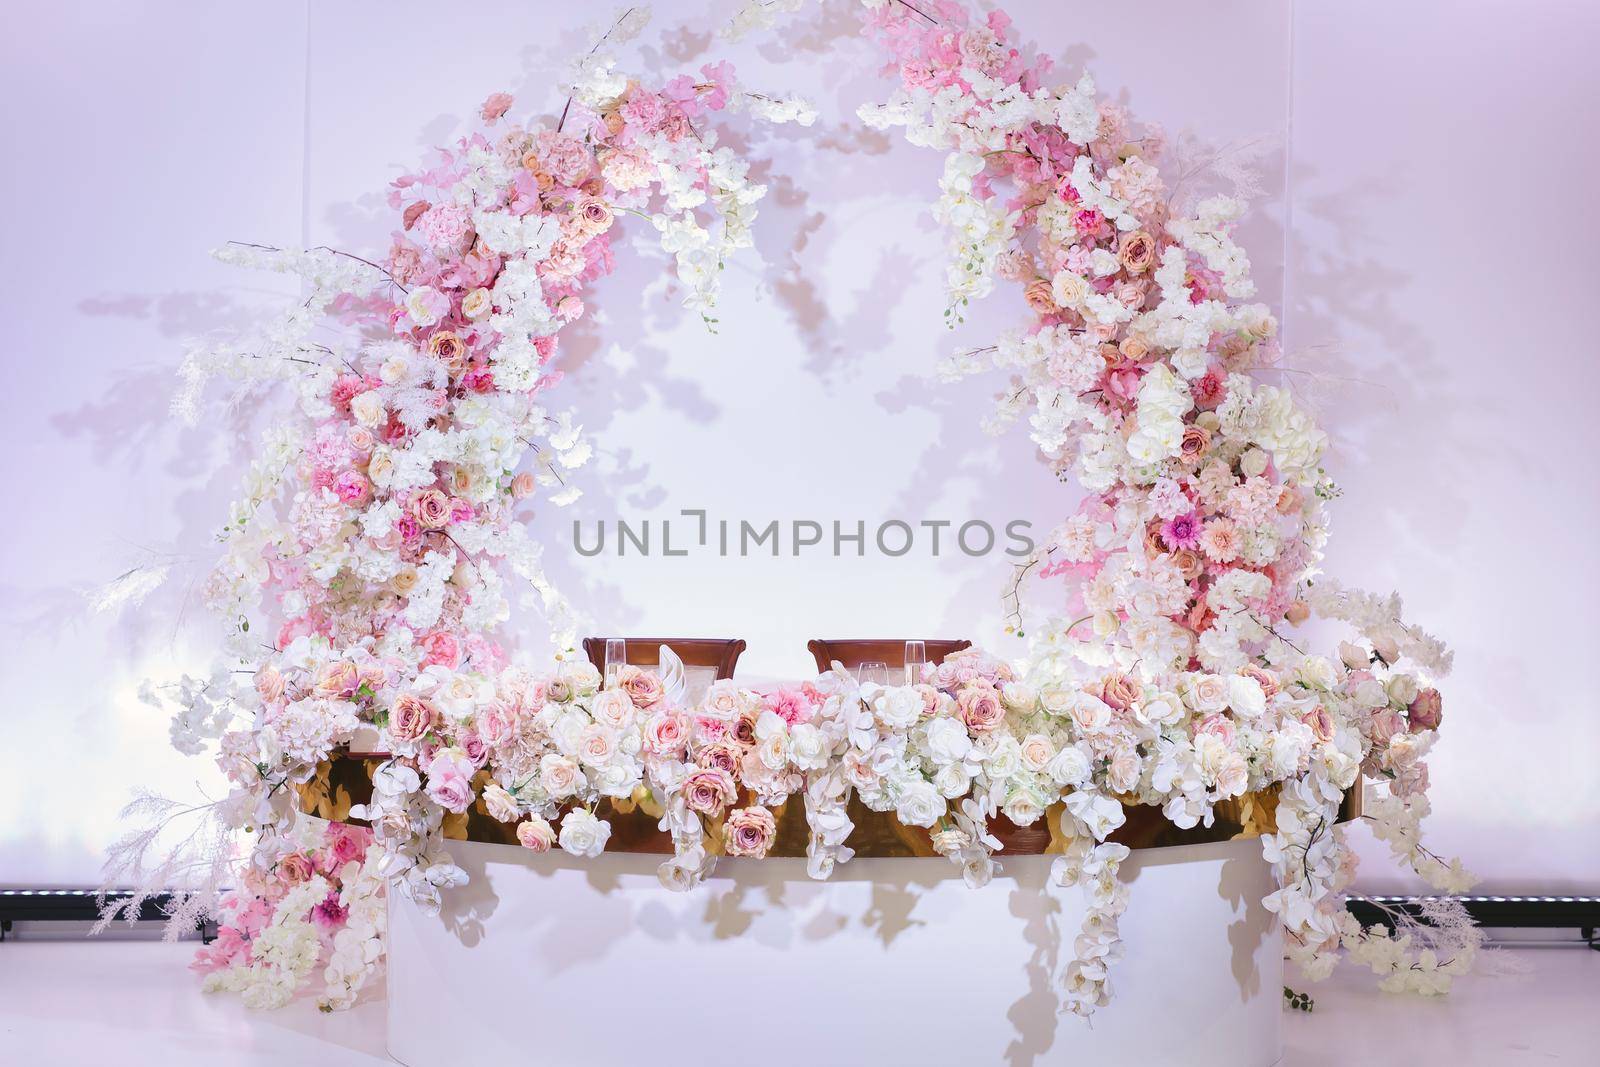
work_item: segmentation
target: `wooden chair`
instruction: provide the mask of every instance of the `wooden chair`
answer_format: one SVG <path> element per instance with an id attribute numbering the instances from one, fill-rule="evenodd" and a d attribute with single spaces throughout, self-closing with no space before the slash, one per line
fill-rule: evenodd
<path id="1" fill-rule="evenodd" d="M 905 667 L 905 641 L 914 639 L 812 639 L 807 646 L 815 660 L 819 673 L 826 673 L 835 661 L 842 663 L 848 670 L 854 670 L 864 662 L 881 662 L 891 669 Z M 924 639 L 928 663 L 937 664 L 950 654 L 971 647 L 971 641 Z"/>
<path id="2" fill-rule="evenodd" d="M 627 637 L 621 639 L 625 641 L 625 655 L 629 664 L 641 666 L 656 666 L 659 659 L 659 646 L 666 645 L 681 659 L 687 668 L 714 669 L 717 681 L 733 677 L 737 660 L 746 647 L 744 639 Z M 585 654 L 598 670 L 604 671 L 606 641 L 617 638 L 589 637 L 582 642 Z"/>

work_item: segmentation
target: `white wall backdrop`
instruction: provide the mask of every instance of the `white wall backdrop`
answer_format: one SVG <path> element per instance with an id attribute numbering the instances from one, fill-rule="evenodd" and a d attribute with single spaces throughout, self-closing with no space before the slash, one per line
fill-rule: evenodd
<path id="1" fill-rule="evenodd" d="M 1246 237 L 1266 300 L 1284 301 L 1295 385 L 1324 411 L 1346 497 L 1338 504 L 1331 569 L 1354 583 L 1405 591 L 1413 615 L 1459 647 L 1435 769 L 1436 836 L 1504 889 L 1572 889 L 1599 882 L 1596 696 L 1558 676 L 1597 636 L 1581 604 L 1596 582 L 1585 544 L 1597 510 L 1585 459 L 1598 443 L 1579 406 L 1595 384 L 1576 313 L 1596 224 L 1568 218 L 1598 153 L 1572 122 L 1598 79 L 1577 73 L 1578 44 L 1598 19 L 1576 3 L 1513 21 L 1510 2 L 1448 5 L 1453 37 L 1436 39 L 1442 5 L 1401 16 L 1375 1 L 1289 5 L 1016 1 L 1007 10 L 1074 75 L 1082 65 L 1137 114 L 1210 144 L 1260 142 L 1266 190 Z M 560 110 L 554 72 L 583 42 L 589 11 L 509 2 L 474 6 L 471 47 L 438 48 L 437 6 L 369 2 L 237 10 L 194 1 L 106 10 L 95 4 L 38 6 L 5 45 L 6 140 L 23 160 L 1 179 L 19 214 L 7 236 L 6 291 L 23 324 L 0 422 L 22 521 L 8 523 L 0 591 L 12 745 L 0 747 L 0 885 L 92 882 L 118 805 L 141 782 L 179 795 L 210 784 L 206 769 L 167 751 L 164 721 L 133 698 L 140 678 L 203 669 L 209 634 L 192 583 L 244 462 L 248 413 L 224 413 L 188 431 L 165 415 L 183 337 L 226 327 L 283 290 L 213 265 L 203 253 L 228 238 L 382 250 L 392 225 L 381 198 L 389 179 L 464 128 L 463 118 L 492 89 L 517 90 L 519 109 Z M 1008 562 L 916 548 L 905 557 L 581 558 L 572 548 L 572 521 L 672 519 L 685 507 L 737 521 L 1022 520 L 1046 530 L 1075 499 L 1035 461 L 1025 437 L 982 435 L 989 385 L 938 386 L 928 374 L 938 356 L 1020 320 L 1016 295 L 1000 292 L 954 333 L 941 326 L 942 240 L 929 215 L 940 157 L 862 128 L 853 112 L 886 88 L 846 0 L 827 0 L 771 35 L 729 46 L 712 35 L 732 3 L 664 2 L 629 65 L 667 73 L 730 57 L 748 82 L 805 93 L 822 111 L 812 130 L 735 128 L 769 186 L 751 252 L 730 265 L 717 335 L 683 312 L 647 232 L 627 247 L 579 336 L 565 344 L 563 393 L 600 446 L 576 507 L 535 516 L 553 574 L 604 630 L 745 636 L 751 673 L 800 675 L 810 636 L 886 633 L 969 636 L 1009 654 L 998 599 Z M 175 579 L 140 611 L 114 621 L 85 613 L 81 593 L 150 555 L 174 558 Z M 527 617 L 523 647 L 541 650 L 536 617 Z M 1371 864 L 1370 885 L 1405 885 Z"/>

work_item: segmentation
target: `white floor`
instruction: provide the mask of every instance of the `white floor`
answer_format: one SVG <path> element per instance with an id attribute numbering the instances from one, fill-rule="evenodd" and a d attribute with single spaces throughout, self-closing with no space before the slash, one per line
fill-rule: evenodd
<path id="1" fill-rule="evenodd" d="M 201 995 L 186 966 L 195 945 L 132 941 L 43 940 L 30 930 L 0 945 L 0 1065 L 116 1063 L 127 1065 L 358 1065 L 391 1063 L 383 1049 L 384 1008 L 381 999 L 370 999 L 349 1012 L 322 1016 L 308 1000 L 276 1012 L 247 1012 L 233 997 Z M 1513 1067 L 1520 1064 L 1593 1064 L 1600 1061 L 1600 952 L 1571 947 L 1514 949 L 1527 972 L 1516 977 L 1469 977 L 1448 998 L 1426 999 L 1380 995 L 1365 974 L 1345 966 L 1332 980 L 1310 989 L 1317 1000 L 1314 1013 L 1288 1013 L 1283 1067 L 1332 1067 L 1350 1064 L 1468 1067 Z"/>

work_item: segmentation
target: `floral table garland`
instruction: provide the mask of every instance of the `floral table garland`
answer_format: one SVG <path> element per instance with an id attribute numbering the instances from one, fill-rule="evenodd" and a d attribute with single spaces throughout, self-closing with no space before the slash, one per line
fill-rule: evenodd
<path id="1" fill-rule="evenodd" d="M 1334 822 L 1342 793 L 1368 775 L 1382 782 L 1365 815 L 1399 855 L 1437 888 L 1461 892 L 1471 881 L 1418 840 L 1447 651 L 1399 616 L 1400 605 L 1315 578 L 1333 486 L 1319 465 L 1326 438 L 1284 390 L 1254 382 L 1247 372 L 1276 358 L 1274 318 L 1252 296 L 1248 259 L 1228 233 L 1242 205 L 1218 196 L 1178 210 L 1157 171 L 1162 139 L 1095 97 L 1092 81 L 1048 89 L 1048 62 L 1025 60 L 999 11 L 973 23 L 955 1 L 867 0 L 866 29 L 891 55 L 901 88 L 862 118 L 948 152 L 936 213 L 951 231 L 950 317 L 1000 277 L 1020 284 L 1034 324 L 950 365 L 957 376 L 993 365 L 1013 373 L 1000 421 L 1024 415 L 1046 460 L 1093 492 L 1024 569 L 1064 584 L 1071 617 L 1037 629 L 1022 671 L 975 652 L 950 657 L 910 686 L 861 685 L 838 669 L 801 691 L 762 695 L 719 682 L 695 708 L 674 706 L 653 674 L 629 668 L 607 689 L 588 662 L 569 656 L 541 674 L 510 664 L 493 631 L 508 616 L 499 560 L 542 593 L 557 632 L 571 638 L 565 604 L 544 579 L 514 507 L 545 487 L 556 502 L 573 494 L 561 478 L 588 454 L 572 420 L 541 405 L 560 327 L 582 315 L 584 286 L 609 271 L 616 213 L 646 214 L 675 258 L 688 305 L 708 314 L 722 257 L 745 243 L 760 190 L 705 124 L 708 113 L 738 106 L 775 121 L 811 119 L 804 104 L 741 91 L 724 63 L 652 90 L 618 74 L 606 46 L 637 34 L 643 18 L 630 8 L 579 63 L 569 108 L 554 125 L 509 123 L 510 96 L 490 96 L 478 132 L 391 190 L 403 229 L 381 265 L 333 252 L 230 248 L 224 259 L 300 274 L 309 296 L 260 340 L 191 355 L 181 407 L 194 410 L 204 378 L 220 369 L 294 381 L 302 417 L 269 437 L 225 532 L 226 551 L 207 592 L 234 626 L 231 656 L 213 677 L 151 693 L 178 702 L 173 738 L 188 752 L 215 744 L 233 790 L 212 814 L 257 836 L 244 871 L 222 862 L 177 913 L 175 927 L 215 908 L 225 934 L 199 957 L 210 987 L 240 989 L 255 1006 L 285 1003 L 322 962 L 325 1007 L 347 1006 L 380 965 L 383 885 L 429 907 L 466 877 L 442 845 L 442 822 L 478 804 L 533 850 L 598 855 L 610 835 L 601 800 L 648 800 L 674 841 L 660 878 L 674 890 L 695 886 L 722 855 L 762 856 L 773 843 L 775 805 L 802 798 L 813 877 L 850 858 L 850 796 L 917 828 L 977 886 L 993 874 L 997 812 L 1024 826 L 1050 816 L 1065 843 L 1053 880 L 1082 887 L 1091 906 L 1063 980 L 1064 1007 L 1085 1016 L 1106 1002 L 1127 888 L 1116 875 L 1128 848 L 1108 841 L 1128 803 L 1158 806 L 1176 826 L 1210 825 L 1217 802 L 1279 786 L 1276 832 L 1262 839 L 1282 885 L 1265 903 L 1284 920 L 1290 954 L 1314 977 L 1330 969 L 1341 945 L 1396 987 L 1439 992 L 1470 964 L 1477 938 L 1446 905 L 1434 925 L 1362 930 L 1343 907 L 1355 860 Z M 359 816 L 373 831 L 297 821 L 293 792 L 364 724 L 380 727 L 388 753 Z M 1281 633 L 1315 610 L 1358 631 L 1334 658 L 1305 654 Z M 146 868 L 147 831 L 115 857 L 109 875 L 164 885 L 183 860 Z M 326 314 L 365 334 L 352 353 L 311 344 L 309 331 Z M 266 649 L 247 621 L 269 594 L 284 620 Z M 798 3 L 780 0 L 741 10 L 735 29 L 761 25 Z"/>

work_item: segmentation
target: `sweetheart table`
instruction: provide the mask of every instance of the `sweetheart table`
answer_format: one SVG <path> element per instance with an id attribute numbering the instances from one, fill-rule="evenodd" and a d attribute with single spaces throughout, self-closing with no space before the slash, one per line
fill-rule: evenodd
<path id="1" fill-rule="evenodd" d="M 1060 1012 L 1054 981 L 1083 919 L 1080 892 L 1047 888 L 1050 855 L 1013 856 L 984 890 L 969 889 L 949 862 L 938 858 L 855 858 L 823 882 L 808 878 L 803 859 L 722 859 L 704 885 L 686 892 L 668 892 L 655 877 L 660 856 L 608 852 L 594 861 L 471 841 L 452 841 L 449 848 L 472 882 L 449 893 L 435 917 L 395 893 L 389 905 L 388 1048 L 407 1067 L 459 1064 L 465 1040 L 477 1061 L 599 1066 L 670 1062 L 815 1066 L 820 1062 L 896 1064 L 1170 1064 L 1267 1067 L 1279 1060 L 1282 974 L 1280 927 L 1259 902 L 1274 887 L 1257 840 L 1240 840 L 1136 851 L 1121 869 L 1138 901 L 1120 920 L 1127 954 L 1114 968 L 1115 999 L 1089 1023 Z"/>

